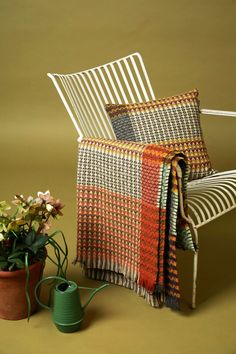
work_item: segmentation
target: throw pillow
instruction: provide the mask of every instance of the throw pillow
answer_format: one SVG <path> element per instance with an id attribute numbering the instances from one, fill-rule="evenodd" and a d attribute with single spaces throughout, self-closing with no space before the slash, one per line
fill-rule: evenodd
<path id="1" fill-rule="evenodd" d="M 166 147 L 183 152 L 187 157 L 189 169 L 189 180 L 201 178 L 212 174 L 215 172 L 212 167 L 204 140 L 200 123 L 200 112 L 198 94 L 196 89 L 187 93 L 144 103 L 124 104 L 110 104 L 105 107 L 110 118 L 117 139 L 131 141 L 147 143 L 157 143 Z"/>

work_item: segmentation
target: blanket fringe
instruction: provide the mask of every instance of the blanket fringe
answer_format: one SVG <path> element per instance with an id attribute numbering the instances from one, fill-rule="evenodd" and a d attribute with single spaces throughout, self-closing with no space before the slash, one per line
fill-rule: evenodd
<path id="1" fill-rule="evenodd" d="M 134 291 L 140 296 L 144 298 L 147 304 L 155 308 L 161 308 L 165 303 L 169 307 L 179 310 L 178 301 L 173 301 L 176 300 L 169 297 L 165 299 L 164 293 L 160 292 L 158 295 L 149 293 L 146 289 L 140 286 L 135 282 L 127 278 L 122 274 L 107 270 L 91 268 L 87 268 L 82 265 L 85 275 L 86 276 L 94 280 L 106 281 L 117 285 L 125 287 Z M 173 306 L 170 305 L 173 304 Z"/>
<path id="2" fill-rule="evenodd" d="M 176 298 L 168 296 L 166 296 L 165 300 L 165 304 L 166 306 L 179 311 L 180 309 L 180 300 Z"/>

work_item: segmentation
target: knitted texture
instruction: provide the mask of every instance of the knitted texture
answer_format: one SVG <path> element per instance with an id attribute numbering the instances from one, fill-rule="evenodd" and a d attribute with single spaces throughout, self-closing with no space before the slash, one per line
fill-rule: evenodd
<path id="1" fill-rule="evenodd" d="M 132 104 L 114 104 L 106 105 L 106 110 L 111 120 L 115 134 L 118 140 L 133 141 L 147 143 L 157 143 L 171 149 L 182 151 L 187 157 L 187 161 L 190 167 L 189 180 L 201 178 L 209 175 L 215 172 L 212 168 L 203 137 L 200 121 L 200 113 L 198 95 L 198 91 L 194 90 L 187 93 L 180 95 L 144 103 Z"/>
<path id="2" fill-rule="evenodd" d="M 79 145 L 78 157 L 77 196 L 78 205 L 77 210 L 77 261 L 81 263 L 87 275 L 95 279 L 105 280 L 134 289 L 137 293 L 145 298 L 151 306 L 160 307 L 163 303 L 174 308 L 178 308 L 180 299 L 179 284 L 176 261 L 176 238 L 186 237 L 189 249 L 195 250 L 188 226 L 178 213 L 179 195 L 177 172 L 177 166 L 181 166 L 184 177 L 183 189 L 185 194 L 186 186 L 186 174 L 185 163 L 183 155 L 154 144 L 145 144 L 96 139 L 85 139 Z"/>

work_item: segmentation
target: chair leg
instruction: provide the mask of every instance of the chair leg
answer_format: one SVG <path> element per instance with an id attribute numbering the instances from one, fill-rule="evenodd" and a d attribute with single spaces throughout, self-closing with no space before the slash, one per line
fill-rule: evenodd
<path id="1" fill-rule="evenodd" d="M 198 259 L 198 252 L 197 250 L 194 254 L 193 265 L 193 278 L 192 295 L 192 309 L 195 309 L 196 307 L 196 295 L 197 279 L 197 275 Z"/>
<path id="2" fill-rule="evenodd" d="M 193 277 L 192 294 L 192 309 L 195 309 L 196 307 L 196 296 L 197 280 L 198 262 L 198 233 L 197 228 L 193 227 L 193 230 L 195 238 L 195 243 L 197 247 L 197 249 L 194 254 L 193 263 Z"/>

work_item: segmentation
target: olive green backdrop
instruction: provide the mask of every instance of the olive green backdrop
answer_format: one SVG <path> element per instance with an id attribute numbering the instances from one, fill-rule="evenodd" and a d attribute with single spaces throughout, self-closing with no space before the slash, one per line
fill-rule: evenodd
<path id="1" fill-rule="evenodd" d="M 177 94 L 196 87 L 200 92 L 201 106 L 205 108 L 228 110 L 236 110 L 235 92 L 236 74 L 236 0 L 230 0 L 119 0 L 66 0 L 0 0 L 0 9 L 0 200 L 10 200 L 15 193 L 34 194 L 39 190 L 50 190 L 54 196 L 65 202 L 65 216 L 53 227 L 63 229 L 68 239 L 71 261 L 75 252 L 76 217 L 75 212 L 75 197 L 77 138 L 75 130 L 51 82 L 46 76 L 46 72 L 75 72 L 102 64 L 137 51 L 143 56 L 156 96 L 161 97 Z M 236 353 L 236 342 L 234 335 L 236 320 L 236 286 L 234 270 L 235 228 L 235 211 L 202 230 L 198 302 L 198 310 L 194 312 L 189 311 L 186 304 L 190 301 L 191 283 L 191 255 L 180 252 L 180 264 L 184 309 L 180 315 L 167 309 L 155 310 L 148 308 L 144 301 L 128 290 L 114 286 L 96 298 L 90 308 L 84 332 L 66 337 L 59 334 L 49 321 L 49 314 L 43 311 L 32 317 L 29 325 L 24 321 L 14 322 L 0 321 L 0 354 L 14 353 L 16 347 L 27 353 L 42 353 L 50 348 L 50 353 L 62 349 L 72 354 L 77 352 L 88 353 L 157 353 Z M 202 123 L 205 137 L 214 167 L 220 170 L 234 169 L 236 165 L 236 118 L 202 116 Z M 79 270 L 70 265 L 69 275 L 78 281 L 78 273 L 85 284 L 94 284 L 81 276 Z M 52 273 L 49 264 L 45 273 Z M 10 338 L 13 332 L 15 337 L 14 343 Z"/>

